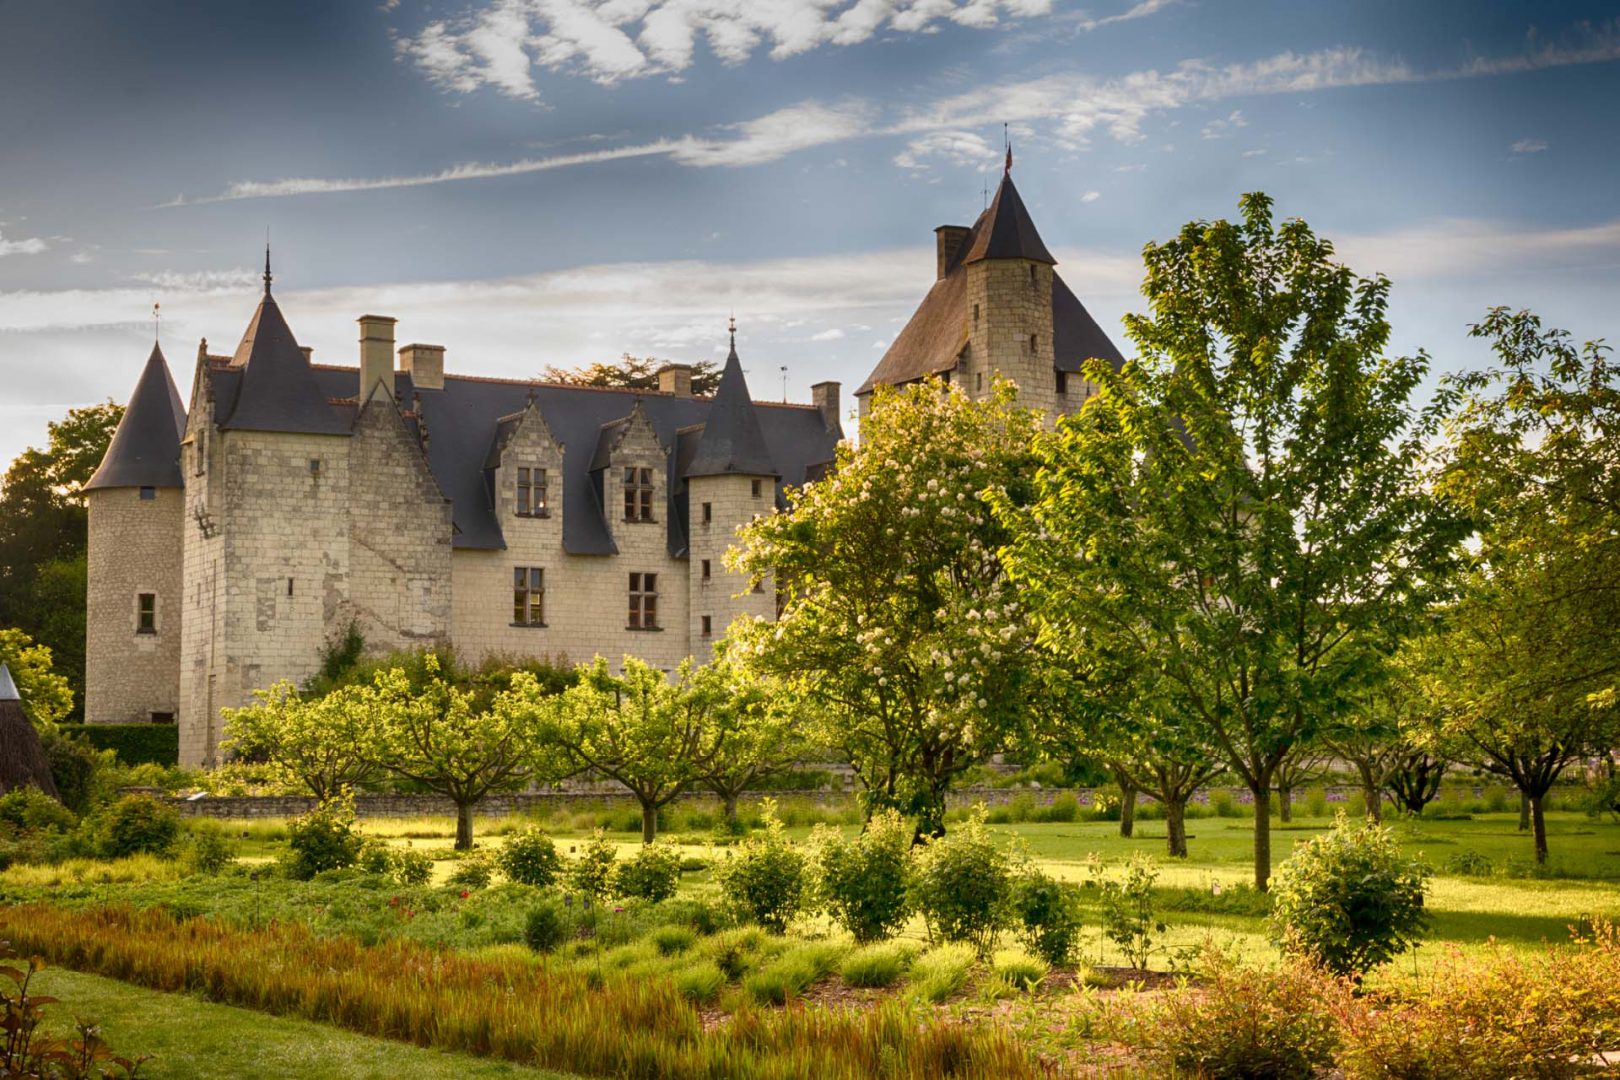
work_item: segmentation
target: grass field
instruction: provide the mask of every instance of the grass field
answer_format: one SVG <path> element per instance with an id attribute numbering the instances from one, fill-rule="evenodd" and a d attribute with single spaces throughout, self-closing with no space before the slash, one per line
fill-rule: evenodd
<path id="1" fill-rule="evenodd" d="M 206 1002 L 191 996 L 147 990 L 109 979 L 50 967 L 37 976 L 32 988 L 37 993 L 59 997 L 63 1002 L 48 1009 L 46 1030 L 55 1035 L 70 1034 L 75 1017 L 97 1022 L 113 1052 L 127 1056 L 150 1055 L 139 1074 L 149 1080 L 221 1080 L 225 1078 L 277 1078 L 281 1080 L 471 1080 L 569 1080 L 564 1074 L 516 1066 L 506 1062 L 419 1048 L 407 1044 L 353 1034 L 325 1024 L 270 1016 L 259 1012 Z"/>

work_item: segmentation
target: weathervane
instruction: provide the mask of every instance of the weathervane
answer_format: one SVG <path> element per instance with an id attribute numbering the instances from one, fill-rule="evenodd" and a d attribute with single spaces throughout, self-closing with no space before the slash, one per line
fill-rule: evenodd
<path id="1" fill-rule="evenodd" d="M 1004 176 L 1008 176 L 1012 167 L 1013 159 L 1009 128 L 1008 124 L 1004 122 L 1004 140 L 1006 152 L 1005 157 L 1004 172 Z"/>
<path id="2" fill-rule="evenodd" d="M 733 351 L 735 351 L 736 320 L 733 313 L 728 320 L 728 332 L 730 336 L 730 344 Z"/>
<path id="3" fill-rule="evenodd" d="M 154 342 L 157 343 L 160 338 L 160 303 L 154 302 L 152 310 L 152 315 L 154 322 Z"/>
<path id="4" fill-rule="evenodd" d="M 782 378 L 782 400 L 785 404 L 788 399 L 788 392 L 787 388 L 788 378 L 788 369 L 787 365 L 781 365 L 780 370 Z"/>
<path id="5" fill-rule="evenodd" d="M 268 238 L 268 228 L 267 230 L 267 236 L 265 262 L 265 266 L 263 277 L 266 295 L 270 292 L 272 279 L 271 268 L 270 245 Z"/>

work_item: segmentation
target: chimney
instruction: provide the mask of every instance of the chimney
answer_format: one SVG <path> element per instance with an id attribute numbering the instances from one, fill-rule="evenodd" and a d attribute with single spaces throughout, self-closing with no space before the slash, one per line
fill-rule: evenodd
<path id="1" fill-rule="evenodd" d="M 303 353 L 306 363 L 313 363 L 313 346 L 300 346 L 300 351 Z"/>
<path id="2" fill-rule="evenodd" d="M 943 279 L 971 231 L 969 227 L 953 225 L 945 225 L 935 228 L 936 240 L 936 279 Z"/>
<path id="3" fill-rule="evenodd" d="M 394 326 L 397 320 L 388 316 L 362 315 L 358 320 L 360 328 L 360 352 L 359 397 L 363 405 L 380 380 L 391 396 L 395 394 L 393 358 L 394 346 Z"/>
<path id="4" fill-rule="evenodd" d="M 826 427 L 830 430 L 841 430 L 840 407 L 840 396 L 841 384 L 837 381 L 823 381 L 811 386 L 812 403 L 821 411 Z"/>
<path id="5" fill-rule="evenodd" d="M 400 372 L 411 375 L 414 390 L 442 390 L 444 383 L 444 346 L 414 343 L 398 349 Z"/>
<path id="6" fill-rule="evenodd" d="M 671 362 L 659 369 L 657 373 L 659 390 L 664 393 L 668 393 L 678 397 L 692 397 L 692 365 Z"/>

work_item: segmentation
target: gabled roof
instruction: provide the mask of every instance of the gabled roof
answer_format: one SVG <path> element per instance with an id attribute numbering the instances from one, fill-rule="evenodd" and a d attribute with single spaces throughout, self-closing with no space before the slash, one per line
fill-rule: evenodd
<path id="1" fill-rule="evenodd" d="M 183 480 L 179 459 L 181 442 L 186 424 L 186 413 L 160 347 L 155 343 L 100 466 L 85 486 L 85 490 L 119 487 L 147 487 L 182 488 Z"/>
<path id="2" fill-rule="evenodd" d="M 867 394 L 877 385 L 901 385 L 954 369 L 969 338 L 971 313 L 967 295 L 967 265 L 984 259 L 1021 258 L 1055 264 L 1039 237 L 1009 177 L 1005 177 L 993 203 L 979 216 L 944 275 L 935 281 L 916 311 L 865 381 L 855 392 L 857 396 Z M 1052 277 L 1052 306 L 1055 370 L 1078 374 L 1087 360 L 1096 357 L 1107 361 L 1117 369 L 1123 365 L 1124 357 L 1054 269 Z"/>
<path id="3" fill-rule="evenodd" d="M 334 408 L 316 379 L 311 364 L 298 345 L 269 289 L 268 272 L 264 295 L 230 364 L 241 373 L 232 399 L 220 398 L 219 427 L 226 429 L 323 434 L 350 434 L 354 411 Z M 356 387 L 350 386 L 339 397 L 353 398 Z"/>
<path id="4" fill-rule="evenodd" d="M 731 347 L 693 459 L 683 474 L 686 478 L 732 474 L 775 477 L 780 475 L 766 445 L 735 347 L 734 333 Z"/>
<path id="5" fill-rule="evenodd" d="M 989 207 L 982 216 L 962 259 L 964 265 L 986 259 L 1014 258 L 1034 260 L 1054 266 L 1056 261 L 1046 249 L 1008 173 L 1004 176 Z"/>

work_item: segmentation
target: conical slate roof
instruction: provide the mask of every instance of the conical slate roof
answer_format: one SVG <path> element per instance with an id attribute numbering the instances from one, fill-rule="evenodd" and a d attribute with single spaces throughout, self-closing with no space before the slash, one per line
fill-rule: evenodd
<path id="1" fill-rule="evenodd" d="M 975 231 L 972 244 L 961 260 L 964 265 L 987 259 L 1021 258 L 1055 265 L 1056 261 L 1045 247 L 1008 173 L 1004 175 L 993 200 Z"/>
<path id="2" fill-rule="evenodd" d="M 20 695 L 7 666 L 4 662 L 0 662 L 0 701 L 20 701 Z"/>
<path id="3" fill-rule="evenodd" d="M 33 786 L 56 799 L 60 797 L 38 734 L 23 708 L 13 680 L 6 666 L 0 662 L 0 794 L 25 786 Z"/>
<path id="4" fill-rule="evenodd" d="M 768 450 L 737 354 L 733 335 L 731 348 L 693 459 L 685 473 L 686 477 L 732 474 L 776 477 L 781 476 Z"/>
<path id="5" fill-rule="evenodd" d="M 101 464 L 85 486 L 86 490 L 120 487 L 147 487 L 182 488 L 183 480 L 179 459 L 181 442 L 186 424 L 186 412 L 160 348 L 155 343 Z"/>
<path id="6" fill-rule="evenodd" d="M 267 271 L 265 292 L 231 363 L 242 372 L 234 403 L 218 425 L 223 429 L 329 434 L 350 434 L 351 423 L 328 403 L 307 357 L 299 347 L 270 291 Z"/>

